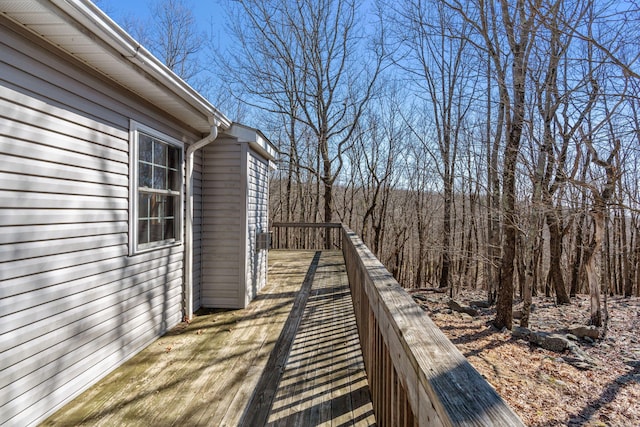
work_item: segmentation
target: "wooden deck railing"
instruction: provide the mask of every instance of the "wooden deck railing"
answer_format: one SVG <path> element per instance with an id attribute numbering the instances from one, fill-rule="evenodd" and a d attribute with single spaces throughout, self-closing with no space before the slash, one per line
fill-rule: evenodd
<path id="1" fill-rule="evenodd" d="M 271 249 L 288 249 L 292 250 L 301 249 L 309 250 L 328 249 L 340 249 L 342 246 L 341 237 L 342 239 L 342 224 L 338 223 L 272 223 L 272 234 Z"/>
<path id="2" fill-rule="evenodd" d="M 522 422 L 497 393 L 473 367 L 369 250 L 357 235 L 345 227 L 340 226 L 342 248 L 349 280 L 362 350 L 374 407 L 377 425 L 386 426 L 523 426 Z"/>

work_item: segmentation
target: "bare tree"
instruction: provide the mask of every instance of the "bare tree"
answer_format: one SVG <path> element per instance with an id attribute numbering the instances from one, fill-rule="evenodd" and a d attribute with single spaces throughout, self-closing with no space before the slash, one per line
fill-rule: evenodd
<path id="1" fill-rule="evenodd" d="M 511 328 L 513 319 L 514 267 L 518 230 L 516 210 L 516 171 L 525 117 L 526 97 L 526 84 L 530 54 L 535 42 L 539 23 L 538 16 L 543 0 L 518 0 L 514 2 L 503 0 L 497 3 L 476 0 L 465 4 L 457 1 L 449 2 L 449 6 L 458 12 L 475 30 L 482 41 L 482 47 L 488 54 L 492 62 L 499 93 L 501 105 L 504 109 L 506 142 L 503 154 L 502 185 L 502 198 L 503 236 L 496 318 L 494 323 L 497 328 Z"/>
<path id="2" fill-rule="evenodd" d="M 428 153 L 433 156 L 442 180 L 443 208 L 439 288 L 447 288 L 450 284 L 450 274 L 452 266 L 452 220 L 454 197 L 455 168 L 461 129 L 473 99 L 473 74 L 470 69 L 467 52 L 469 43 L 468 24 L 440 0 L 425 1 L 421 0 L 409 0 L 395 4 L 395 18 L 396 26 L 405 30 L 399 31 L 402 47 L 398 52 L 403 55 L 401 65 L 413 78 L 424 100 L 433 123 L 436 147 L 431 149 L 430 144 L 422 143 Z"/>
<path id="3" fill-rule="evenodd" d="M 200 55 L 207 39 L 204 33 L 199 30 L 192 8 L 185 0 L 163 0 L 151 3 L 151 20 L 142 20 L 136 16 L 130 16 L 124 19 L 124 26 L 142 45 L 146 47 L 166 65 L 173 71 L 199 91 L 208 90 L 208 82 L 206 78 L 200 75 L 204 68 Z"/>
<path id="4" fill-rule="evenodd" d="M 565 229 L 562 207 L 555 207 L 554 198 L 557 193 L 575 173 L 567 170 L 566 166 L 571 143 L 575 134 L 593 107 L 597 93 L 597 86 L 591 92 L 588 85 L 592 78 L 588 75 L 572 78 L 576 82 L 574 86 L 569 85 L 569 71 L 572 65 L 568 54 L 572 45 L 573 37 L 572 28 L 580 23 L 588 8 L 583 6 L 581 2 L 572 3 L 556 0 L 546 4 L 540 19 L 542 23 L 539 40 L 534 52 L 536 56 L 538 67 L 532 70 L 536 104 L 539 120 L 531 119 L 532 123 L 539 123 L 541 134 L 534 150 L 537 157 L 533 177 L 533 191 L 531 199 L 531 212 L 526 229 L 525 238 L 529 256 L 525 266 L 526 276 L 523 286 L 523 296 L 524 300 L 521 326 L 528 326 L 532 290 L 536 285 L 535 276 L 536 266 L 542 251 L 542 223 L 546 222 L 549 233 L 549 265 L 548 282 L 553 284 L 557 304 L 569 304 L 570 300 L 565 286 L 560 262 L 562 255 L 562 241 Z M 586 102 L 579 99 L 579 90 L 586 92 Z"/>
<path id="5" fill-rule="evenodd" d="M 437 186 L 438 179 L 433 157 L 429 155 L 422 145 L 425 141 L 414 137 L 415 143 L 409 144 L 406 169 L 407 173 L 406 180 L 408 184 L 409 190 L 406 196 L 411 202 L 414 233 L 416 240 L 414 245 L 413 267 L 415 271 L 413 280 L 406 285 L 413 287 L 420 288 L 428 284 L 431 288 L 436 281 L 437 273 L 430 253 L 436 245 L 434 240 L 436 236 L 434 230 L 435 217 L 440 210 L 442 201 L 440 197 L 434 197 L 434 190 Z M 412 128 L 412 135 L 421 134 Z"/>
<path id="6" fill-rule="evenodd" d="M 583 135 L 583 140 L 590 154 L 589 159 L 596 165 L 603 168 L 605 172 L 605 181 L 600 188 L 593 184 L 583 182 L 579 184 L 590 190 L 593 200 L 593 206 L 591 212 L 594 228 L 593 235 L 584 252 L 585 262 L 585 270 L 589 287 L 590 301 L 590 324 L 601 327 L 603 322 L 600 296 L 601 290 L 595 263 L 595 257 L 601 247 L 605 230 L 605 223 L 608 210 L 607 205 L 615 190 L 616 184 L 619 177 L 616 161 L 620 147 L 620 141 L 616 140 L 613 148 L 606 160 L 601 159 L 590 140 L 589 136 Z"/>
<path id="7" fill-rule="evenodd" d="M 390 201 L 391 191 L 396 188 L 399 177 L 400 160 L 408 138 L 408 131 L 403 122 L 401 111 L 405 93 L 399 85 L 391 82 L 386 82 L 380 86 L 381 96 L 373 101 L 368 112 L 364 114 L 362 122 L 362 129 L 355 140 L 354 152 L 358 155 L 352 157 L 351 165 L 362 188 L 362 197 L 364 213 L 362 214 L 361 235 L 363 239 L 372 249 L 377 256 L 381 256 L 381 251 L 383 240 L 383 231 L 386 227 L 387 211 Z"/>
<path id="8" fill-rule="evenodd" d="M 497 286 L 499 278 L 499 270 L 501 255 L 501 230 L 500 226 L 501 222 L 500 210 L 501 200 L 501 187 L 499 177 L 499 152 L 503 134 L 505 105 L 501 99 L 498 104 L 498 111 L 495 116 L 495 135 L 492 128 L 493 117 L 492 110 L 492 90 L 493 82 L 492 61 L 488 60 L 486 64 L 487 69 L 486 76 L 487 80 L 486 115 L 485 133 L 483 139 L 487 146 L 486 155 L 486 168 L 487 196 L 486 209 L 487 215 L 485 280 L 487 289 L 487 300 L 490 305 L 494 304 L 497 298 Z"/>
<path id="9" fill-rule="evenodd" d="M 241 0 L 229 4 L 237 8 L 230 28 L 238 43 L 234 52 L 230 52 L 226 70 L 233 79 L 232 88 L 247 97 L 247 102 L 270 112 L 288 116 L 290 120 L 310 130 L 315 138 L 319 162 L 303 165 L 316 173 L 323 189 L 323 220 L 330 223 L 334 214 L 334 184 L 343 166 L 345 151 L 350 147 L 358 122 L 374 92 L 375 84 L 384 64 L 384 53 L 379 43 L 365 45 L 362 23 L 356 3 L 346 0 L 301 1 L 285 0 L 260 1 L 256 0 Z"/>

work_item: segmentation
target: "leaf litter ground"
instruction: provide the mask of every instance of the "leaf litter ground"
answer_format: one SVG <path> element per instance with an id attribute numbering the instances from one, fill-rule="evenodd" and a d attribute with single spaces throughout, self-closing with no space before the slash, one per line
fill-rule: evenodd
<path id="1" fill-rule="evenodd" d="M 569 352 L 557 353 L 531 345 L 528 341 L 512 337 L 511 332 L 494 328 L 490 323 L 495 317 L 495 308 L 479 309 L 479 315 L 475 317 L 448 309 L 448 296 L 412 290 L 415 299 L 472 364 L 502 396 L 528 426 L 640 426 L 640 298 L 611 297 L 608 301 L 609 323 L 605 339 L 594 342 L 580 341 L 578 346 L 598 363 L 591 369 L 580 369 L 570 364 L 563 358 Z M 574 324 L 587 324 L 589 316 L 589 296 L 578 295 L 570 305 L 556 306 L 552 298 L 534 297 L 530 325 L 533 331 L 556 333 L 566 333 L 568 327 Z M 483 293 L 463 290 L 455 299 L 467 304 L 485 298 Z"/>

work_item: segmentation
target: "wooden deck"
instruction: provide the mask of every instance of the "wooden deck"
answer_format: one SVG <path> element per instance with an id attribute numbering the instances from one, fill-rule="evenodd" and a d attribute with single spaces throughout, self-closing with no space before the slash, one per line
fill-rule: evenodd
<path id="1" fill-rule="evenodd" d="M 361 354 L 342 253 L 338 251 L 271 251 L 269 257 L 269 284 L 246 310 L 219 311 L 197 316 L 189 325 L 181 324 L 53 415 L 43 425 L 91 425 L 166 426 L 173 425 L 232 426 L 239 425 L 316 426 L 374 425 L 375 421 Z"/>

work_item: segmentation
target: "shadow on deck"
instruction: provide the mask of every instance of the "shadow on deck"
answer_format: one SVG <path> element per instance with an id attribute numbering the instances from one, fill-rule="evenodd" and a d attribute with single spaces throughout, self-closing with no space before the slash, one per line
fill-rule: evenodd
<path id="1" fill-rule="evenodd" d="M 269 257 L 269 284 L 245 310 L 211 311 L 197 315 L 190 324 L 179 325 L 49 418 L 43 425 L 198 425 L 253 426 L 374 425 L 375 421 L 358 336 L 343 256 L 341 251 L 271 251 Z"/>

